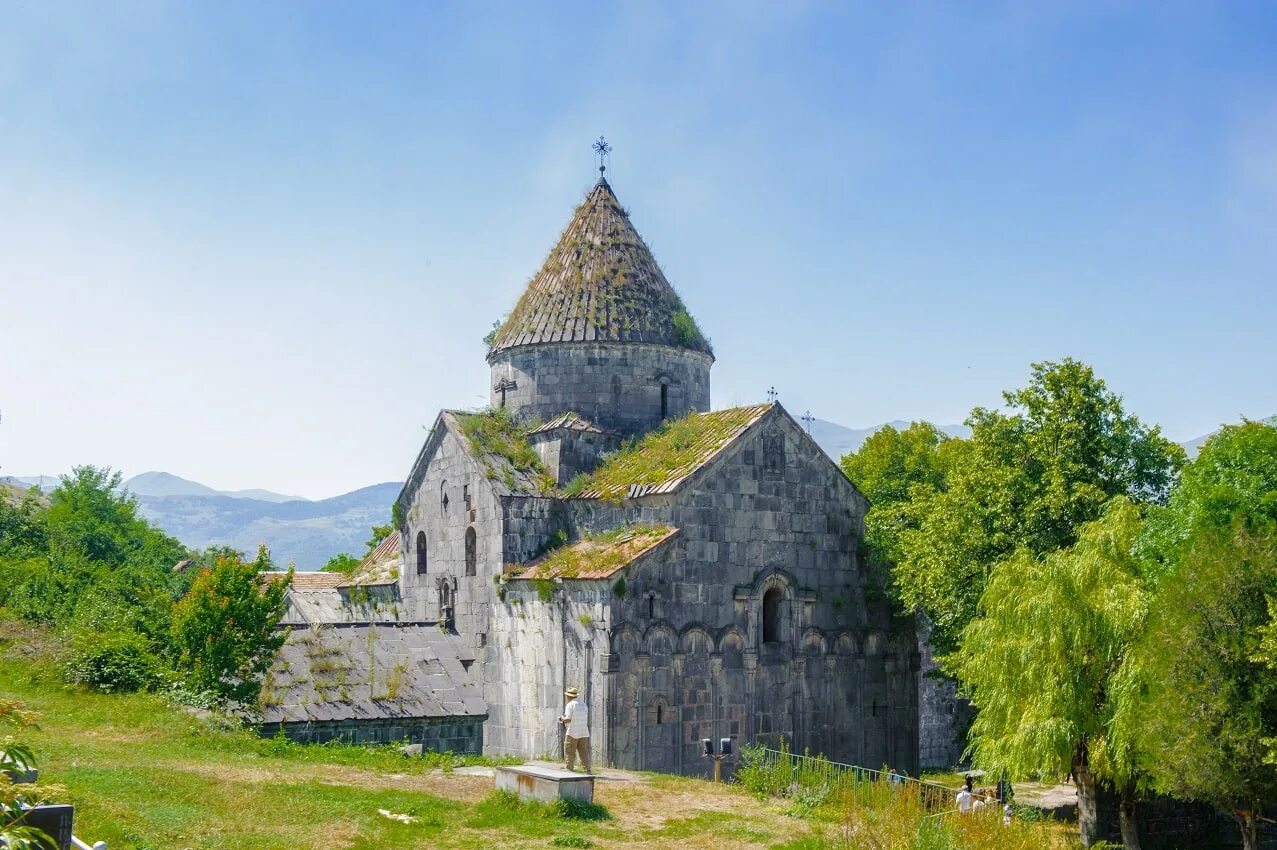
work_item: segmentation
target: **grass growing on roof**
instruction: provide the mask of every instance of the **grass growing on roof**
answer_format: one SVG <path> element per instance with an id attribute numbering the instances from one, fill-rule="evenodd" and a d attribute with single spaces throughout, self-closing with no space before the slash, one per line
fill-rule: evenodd
<path id="1" fill-rule="evenodd" d="M 590 474 L 574 479 L 563 490 L 564 495 L 597 494 L 606 499 L 621 500 L 631 485 L 659 486 L 687 474 L 724 445 L 731 438 L 750 424 L 767 409 L 766 404 L 705 413 L 693 412 L 682 418 L 668 422 L 656 431 L 621 449 Z"/>
<path id="2" fill-rule="evenodd" d="M 609 575 L 627 564 L 640 553 L 670 533 L 673 529 L 667 526 L 640 525 L 626 526 L 595 534 L 588 534 L 578 541 L 552 549 L 536 567 L 535 579 L 558 577 L 570 579 L 581 575 L 602 574 Z"/>
<path id="3" fill-rule="evenodd" d="M 459 414 L 458 418 L 464 433 L 479 454 L 502 461 L 505 468 L 497 473 L 508 487 L 513 489 L 515 485 L 515 472 L 521 473 L 533 479 L 537 492 L 548 493 L 553 490 L 555 483 L 546 470 L 539 456 L 525 437 L 525 428 L 516 423 L 505 409 L 496 409 L 470 414 Z"/>

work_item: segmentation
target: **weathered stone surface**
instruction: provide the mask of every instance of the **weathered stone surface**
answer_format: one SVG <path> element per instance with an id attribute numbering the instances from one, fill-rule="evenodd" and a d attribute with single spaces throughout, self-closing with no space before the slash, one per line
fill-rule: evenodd
<path id="1" fill-rule="evenodd" d="M 491 407 L 503 407 L 530 421 L 541 421 L 573 411 L 603 429 L 629 436 L 644 433 L 658 427 L 664 419 L 676 419 L 693 410 L 709 410 L 711 356 L 702 352 L 656 344 L 596 343 L 581 342 L 521 347 L 504 351 L 491 359 Z"/>
<path id="2" fill-rule="evenodd" d="M 565 687 L 579 687 L 588 706 L 595 764 L 698 774 L 709 769 L 699 750 L 700 738 L 780 743 L 844 761 L 918 771 L 918 677 L 921 661 L 912 618 L 894 618 L 882 586 L 861 560 L 866 500 L 780 405 L 758 407 L 713 451 L 685 463 L 659 487 L 614 482 L 604 498 L 568 498 L 504 476 L 476 457 L 453 415 L 441 414 L 400 496 L 403 608 L 415 619 L 448 622 L 477 656 L 472 674 L 486 704 L 485 753 L 560 757 Z M 602 431 L 641 437 L 672 417 L 709 409 L 711 353 L 703 346 L 639 329 L 598 325 L 584 292 L 605 291 L 621 303 L 650 304 L 640 318 L 672 319 L 676 307 L 657 287 L 628 300 L 625 281 L 580 268 L 581 278 L 555 261 L 497 337 L 490 354 L 492 403 L 530 423 L 552 421 L 555 427 L 528 439 L 559 485 L 603 459 L 606 447 L 564 430 L 572 412 Z M 637 523 L 678 529 L 668 542 L 643 553 L 604 580 L 514 578 L 551 546 Z"/>
<path id="3" fill-rule="evenodd" d="M 884 594 L 860 563 L 865 500 L 780 406 L 773 408 L 673 492 L 620 502 L 509 495 L 489 497 L 485 478 L 466 468 L 464 450 L 445 436 L 413 503 L 426 518 L 420 528 L 443 556 L 429 568 L 446 587 L 458 581 L 454 604 L 458 629 L 476 652 L 488 713 L 484 748 L 493 754 L 560 755 L 559 715 L 565 686 L 578 685 L 591 709 L 592 743 L 599 764 L 690 773 L 707 770 L 697 748 L 702 737 L 789 744 L 845 761 L 918 770 L 917 677 L 920 662 L 912 622 L 894 619 Z M 680 529 L 672 543 L 624 568 L 624 581 L 499 582 L 503 565 L 527 563 L 560 532 L 571 537 L 640 522 Z M 485 547 L 476 575 L 465 580 L 463 559 L 452 555 L 463 526 L 446 522 L 434 485 L 444 481 L 469 482 L 471 497 L 490 524 L 475 523 Z M 443 616 L 428 590 L 415 604 L 421 617 Z M 771 634 L 764 633 L 765 601 L 770 590 L 776 597 Z M 419 529 L 410 515 L 409 536 Z"/>
<path id="4" fill-rule="evenodd" d="M 495 772 L 495 787 L 499 790 L 515 793 L 521 798 L 552 802 L 561 798 L 593 802 L 594 776 L 538 766 L 498 766 Z"/>

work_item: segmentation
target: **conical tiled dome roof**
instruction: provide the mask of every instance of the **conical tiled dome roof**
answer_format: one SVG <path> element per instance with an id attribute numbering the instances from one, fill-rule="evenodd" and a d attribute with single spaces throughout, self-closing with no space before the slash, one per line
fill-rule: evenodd
<path id="1" fill-rule="evenodd" d="M 632 225 L 608 183 L 601 179 L 591 190 L 511 313 L 492 337 L 488 357 L 517 346 L 567 342 L 608 341 L 663 344 L 712 354 L 712 349 L 661 270 L 651 252 Z"/>

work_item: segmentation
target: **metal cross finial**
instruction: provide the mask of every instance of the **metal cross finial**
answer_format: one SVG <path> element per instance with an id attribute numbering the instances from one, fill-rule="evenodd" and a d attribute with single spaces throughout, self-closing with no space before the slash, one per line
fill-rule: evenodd
<path id="1" fill-rule="evenodd" d="M 774 386 L 771 386 L 767 392 L 767 395 L 769 403 L 775 403 L 778 397 L 778 394 Z"/>
<path id="2" fill-rule="evenodd" d="M 808 409 L 800 419 L 805 423 L 809 436 L 811 433 L 811 427 L 813 422 L 815 421 L 815 418 Z"/>
<path id="3" fill-rule="evenodd" d="M 598 169 L 602 178 L 606 168 L 606 162 L 612 148 L 605 140 L 602 135 L 593 143 L 592 147 L 598 158 L 599 164 Z"/>

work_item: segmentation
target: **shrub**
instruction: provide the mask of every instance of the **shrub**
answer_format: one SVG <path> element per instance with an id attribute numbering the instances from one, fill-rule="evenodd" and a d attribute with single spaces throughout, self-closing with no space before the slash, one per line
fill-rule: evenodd
<path id="1" fill-rule="evenodd" d="M 795 770 L 789 755 L 788 744 L 782 740 L 780 747 L 781 757 L 774 760 L 767 757 L 764 746 L 758 745 L 746 745 L 741 748 L 740 760 L 736 774 L 736 780 L 757 797 L 762 798 L 787 794 L 794 781 Z"/>
<path id="2" fill-rule="evenodd" d="M 260 690 L 260 678 L 269 667 L 286 634 L 275 628 L 286 607 L 285 593 L 292 580 L 291 567 L 284 581 L 264 581 L 258 574 L 272 568 L 268 551 L 262 546 L 254 562 L 244 562 L 234 555 L 221 556 L 212 569 L 201 572 L 187 594 L 174 608 L 172 638 L 184 667 L 190 671 L 189 684 L 196 690 L 212 691 L 228 699 L 250 703 L 256 700 Z"/>
<path id="3" fill-rule="evenodd" d="M 107 693 L 116 692 L 133 692 L 153 688 L 161 679 L 163 665 L 151 650 L 149 642 L 143 635 L 128 630 L 103 633 L 80 633 L 73 638 L 71 655 L 65 666 L 67 680 Z"/>
<path id="4" fill-rule="evenodd" d="M 565 798 L 561 797 L 549 805 L 549 812 L 551 816 L 568 819 L 595 821 L 611 819 L 611 815 L 603 805 L 574 798 Z"/>

